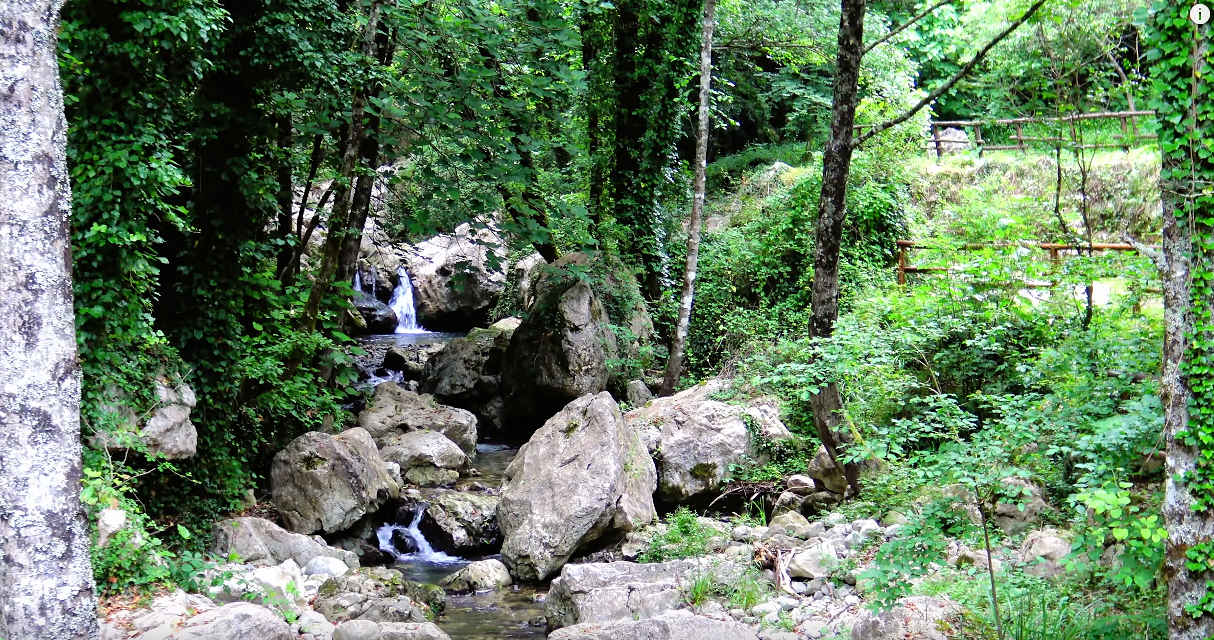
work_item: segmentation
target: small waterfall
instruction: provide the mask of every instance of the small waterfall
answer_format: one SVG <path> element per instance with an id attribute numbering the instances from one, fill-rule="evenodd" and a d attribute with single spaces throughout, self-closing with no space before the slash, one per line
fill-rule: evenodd
<path id="1" fill-rule="evenodd" d="M 388 523 L 378 528 L 376 532 L 380 550 L 391 555 L 399 562 L 418 561 L 439 564 L 464 562 L 461 558 L 450 555 L 440 551 L 435 551 L 419 530 L 419 526 L 425 510 L 425 504 L 419 504 L 415 507 L 413 518 L 408 526 Z M 392 542 L 394 533 L 400 533 L 406 536 L 417 550 L 411 553 L 401 553 Z"/>
<path id="2" fill-rule="evenodd" d="M 427 331 L 418 324 L 415 310 L 413 288 L 408 275 L 403 266 L 398 269 L 398 284 L 390 300 L 389 305 L 396 314 L 398 319 L 398 324 L 395 330 L 396 334 L 411 333 L 422 333 Z"/>
<path id="3" fill-rule="evenodd" d="M 373 269 L 368 271 L 365 280 L 361 270 L 356 268 L 354 274 L 353 283 L 352 287 L 354 291 L 364 293 L 372 298 L 376 298 L 376 275 Z M 364 283 L 369 283 L 369 289 L 366 287 Z"/>
<path id="4" fill-rule="evenodd" d="M 355 269 L 353 283 L 352 287 L 355 292 L 363 292 L 361 277 L 361 272 L 357 269 Z"/>

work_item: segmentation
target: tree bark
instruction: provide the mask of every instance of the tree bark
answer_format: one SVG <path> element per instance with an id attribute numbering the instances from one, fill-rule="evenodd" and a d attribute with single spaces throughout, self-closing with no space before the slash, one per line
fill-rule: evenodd
<path id="1" fill-rule="evenodd" d="M 56 49 L 60 0 L 15 0 L 0 4 L 0 114 L 0 282 L 0 636 L 10 640 L 68 640 L 96 638 L 99 634 L 92 572 L 89 557 L 89 531 L 81 505 L 80 374 L 76 351 L 68 223 L 71 200 L 65 154 L 66 128 Z"/>
<path id="2" fill-rule="evenodd" d="M 1210 175 L 1214 168 L 1196 153 L 1196 139 L 1206 122 L 1199 122 L 1200 96 L 1208 94 L 1206 60 L 1209 48 L 1208 28 L 1194 29 L 1192 56 L 1179 75 L 1191 81 L 1190 95 L 1183 103 L 1168 96 L 1157 101 L 1162 150 L 1161 185 L 1163 208 L 1162 254 L 1159 261 L 1163 284 L 1165 328 L 1161 396 L 1165 411 L 1164 432 L 1167 461 L 1167 478 L 1163 513 L 1169 535 L 1163 571 L 1168 585 L 1169 639 L 1174 640 L 1203 640 L 1214 636 L 1214 616 L 1204 613 L 1195 617 L 1184 609 L 1208 597 L 1210 570 L 1204 562 L 1188 563 L 1187 552 L 1200 546 L 1208 549 L 1214 539 L 1214 520 L 1208 511 L 1196 511 L 1195 489 L 1183 478 L 1205 464 L 1202 448 L 1210 447 L 1209 442 L 1186 443 L 1185 434 L 1191 435 L 1190 413 L 1194 399 L 1193 388 L 1185 368 L 1194 333 L 1208 343 L 1212 337 L 1195 325 L 1198 316 L 1208 319 L 1214 300 L 1194 300 L 1193 278 L 1214 268 L 1214 230 L 1210 225 L 1208 209 L 1199 211 L 1204 185 L 1200 177 Z M 1151 18 L 1158 23 L 1174 24 L 1188 12 L 1178 6 L 1157 11 Z M 1181 115 L 1187 141 L 1177 141 L 1175 128 L 1168 123 L 1173 115 Z M 1157 63 L 1154 73 L 1173 63 L 1166 59 Z M 1171 26 L 1164 26 L 1159 31 L 1172 32 Z M 1197 488 L 1208 495 L 1209 488 Z"/>
<path id="3" fill-rule="evenodd" d="M 688 227 L 687 253 L 683 287 L 680 300 L 679 314 L 660 395 L 668 395 L 672 393 L 680 378 L 685 345 L 689 329 L 690 316 L 693 304 L 703 212 L 706 196 L 706 172 L 708 140 L 710 127 L 709 112 L 711 91 L 713 34 L 715 19 L 716 0 L 705 0 L 700 61 L 700 83 L 697 142 L 695 160 L 695 176 L 693 205 Z"/>
<path id="4" fill-rule="evenodd" d="M 320 268 L 313 283 L 301 320 L 300 328 L 305 331 L 311 331 L 315 329 L 320 313 L 321 304 L 330 291 L 334 280 L 338 273 L 344 241 L 350 230 L 351 190 L 360 149 L 365 108 L 367 101 L 367 87 L 357 87 L 354 92 L 350 119 L 342 156 L 342 161 L 333 192 L 333 206 L 329 216 L 328 234 L 325 239 Z M 368 21 L 363 34 L 362 53 L 365 59 L 370 59 L 373 54 L 379 20 L 384 0 L 374 0 L 369 8 Z"/>
<path id="5" fill-rule="evenodd" d="M 846 191 L 853 148 L 853 135 L 860 65 L 863 47 L 863 24 L 866 0 L 843 0 L 838 37 L 837 68 L 833 91 L 831 138 L 824 151 L 822 181 L 815 238 L 815 249 L 810 336 L 824 340 L 832 335 L 838 312 L 839 278 L 839 261 L 845 212 Z M 842 398 L 837 383 L 831 382 L 810 398 L 817 433 L 837 466 L 840 445 L 848 440 L 838 429 L 842 407 Z M 854 462 L 841 466 L 853 493 L 859 492 L 858 470 Z"/>

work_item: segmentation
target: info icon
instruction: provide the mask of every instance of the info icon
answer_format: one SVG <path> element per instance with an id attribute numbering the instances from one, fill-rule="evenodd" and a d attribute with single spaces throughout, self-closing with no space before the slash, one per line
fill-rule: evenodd
<path id="1" fill-rule="evenodd" d="M 1204 25 L 1210 21 L 1211 17 L 1211 10 L 1206 4 L 1198 3 L 1192 6 L 1189 13 L 1190 20 L 1197 25 Z"/>

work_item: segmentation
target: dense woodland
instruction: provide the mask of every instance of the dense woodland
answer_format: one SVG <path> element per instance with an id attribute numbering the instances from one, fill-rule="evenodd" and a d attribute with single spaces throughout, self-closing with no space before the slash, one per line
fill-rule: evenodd
<path id="1" fill-rule="evenodd" d="M 1174 0 L 492 0 L 10 0 L 0 5 L 0 188 L 0 638 L 684 638 L 800 639 L 1214 639 L 1214 408 L 1212 303 L 1210 30 Z M 669 606 L 601 615 L 577 596 L 580 570 Z M 639 585 L 629 563 L 662 564 L 672 583 Z M 501 567 L 497 583 L 470 569 Z"/>

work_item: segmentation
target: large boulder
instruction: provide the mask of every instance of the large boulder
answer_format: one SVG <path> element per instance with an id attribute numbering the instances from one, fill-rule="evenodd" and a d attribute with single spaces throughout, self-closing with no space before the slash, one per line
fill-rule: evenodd
<path id="1" fill-rule="evenodd" d="M 362 619 L 344 622 L 336 627 L 332 635 L 332 640 L 450 640 L 449 636 L 433 623 L 429 622 L 376 622 Z"/>
<path id="2" fill-rule="evenodd" d="M 421 390 L 434 395 L 439 401 L 471 411 L 483 427 L 500 431 L 505 424 L 501 391 L 502 364 L 513 335 L 521 322 L 516 318 L 506 318 L 486 328 L 473 329 L 467 336 L 453 340 L 427 362 L 422 378 Z"/>
<path id="3" fill-rule="evenodd" d="M 445 589 L 456 592 L 465 592 L 495 590 L 512 584 L 512 580 L 506 566 L 495 558 L 470 563 L 456 572 L 442 579 L 440 583 Z"/>
<path id="4" fill-rule="evenodd" d="M 655 618 L 618 621 L 606 624 L 581 624 L 560 629 L 549 635 L 548 640 L 759 640 L 755 628 L 730 620 L 720 620 L 682 610 L 667 612 Z"/>
<path id="5" fill-rule="evenodd" d="M 497 496 L 442 489 L 421 492 L 425 508 L 419 529 L 435 548 L 464 556 L 493 552 L 500 548 L 502 537 L 498 524 L 496 512 L 500 500 Z M 405 522 L 404 514 L 397 518 Z"/>
<path id="6" fill-rule="evenodd" d="M 165 379 L 158 379 L 153 382 L 157 404 L 141 428 L 138 423 L 138 416 L 125 395 L 117 390 L 111 390 L 111 400 L 100 408 L 104 414 L 108 414 L 114 425 L 112 429 L 96 431 L 90 442 L 96 448 L 106 449 L 113 453 L 119 453 L 136 447 L 136 441 L 144 452 L 150 455 L 172 460 L 191 458 L 197 453 L 197 431 L 190 418 L 197 401 L 196 394 L 190 386 L 183 383 L 173 386 Z"/>
<path id="7" fill-rule="evenodd" d="M 214 524 L 211 550 L 218 558 L 226 558 L 236 553 L 239 562 L 263 566 L 278 565 L 289 558 L 301 566 L 308 566 L 315 558 L 331 558 L 337 560 L 350 569 L 360 566 L 357 556 L 349 551 L 328 546 L 319 536 L 308 536 L 288 531 L 265 519 L 253 517 L 238 517 L 220 521 Z"/>
<path id="8" fill-rule="evenodd" d="M 751 421 L 759 437 L 768 441 L 787 440 L 791 435 L 781 421 L 774 404 L 764 399 L 747 406 L 728 404 L 712 399 L 713 394 L 726 388 L 727 382 L 712 380 L 674 395 L 656 399 L 627 413 L 626 418 L 630 426 L 640 434 L 648 449 L 656 458 L 659 477 L 659 499 L 670 505 L 707 496 L 721 487 L 731 466 L 749 459 L 762 460 L 746 422 Z"/>
<path id="9" fill-rule="evenodd" d="M 585 550 L 600 540 L 620 536 L 655 519 L 652 495 L 656 485 L 656 472 L 652 461 L 634 432 L 628 428 L 614 400 L 606 391 L 574 400 L 544 424 L 521 449 L 506 470 L 501 501 L 496 512 L 504 537 L 502 557 L 514 576 L 527 581 L 540 581 L 558 571 L 574 553 Z"/>
<path id="10" fill-rule="evenodd" d="M 1057 530 L 1048 527 L 1028 534 L 1023 542 L 1019 552 L 1020 561 L 1026 565 L 1024 572 L 1041 577 L 1057 577 L 1064 572 L 1064 560 L 1071 552 L 1071 543 Z"/>
<path id="11" fill-rule="evenodd" d="M 432 607 L 441 610 L 443 593 L 440 588 L 424 589 L 424 585 L 406 581 L 401 571 L 380 567 L 371 567 L 356 570 L 343 576 L 329 579 L 321 586 L 314 602 L 314 608 L 331 622 L 336 623 L 358 619 L 379 622 L 425 622 Z M 439 601 L 426 601 L 437 596 Z"/>
<path id="12" fill-rule="evenodd" d="M 385 303 L 367 294 L 357 291 L 354 296 L 354 305 L 364 322 L 367 333 L 376 334 L 394 333 L 398 323 L 397 314 Z"/>
<path id="13" fill-rule="evenodd" d="M 537 299 L 531 311 L 514 333 L 503 363 L 502 388 L 507 418 L 521 430 L 523 436 L 574 399 L 607 389 L 610 374 L 608 363 L 617 357 L 618 351 L 615 335 L 610 328 L 606 310 L 589 284 L 566 270 L 558 268 L 544 274 L 537 286 Z"/>
<path id="14" fill-rule="evenodd" d="M 246 602 L 228 604 L 205 612 L 186 620 L 182 628 L 166 637 L 172 640 L 293 640 L 295 636 L 280 614 L 266 607 Z"/>
<path id="15" fill-rule="evenodd" d="M 948 640 L 954 636 L 956 625 L 961 614 L 960 606 L 947 599 L 924 596 L 914 596 L 901 599 L 892 609 L 877 613 L 865 609 L 852 629 L 851 640 Z"/>
<path id="16" fill-rule="evenodd" d="M 643 564 L 624 562 L 567 564 L 552 582 L 545 605 L 549 627 L 556 628 L 585 623 L 599 623 L 650 618 L 680 607 L 685 602 L 687 585 L 700 575 L 709 575 L 721 582 L 727 583 L 737 578 L 745 571 L 748 558 L 726 555 L 718 555 L 695 559 L 675 560 L 661 563 Z"/>
<path id="17" fill-rule="evenodd" d="M 146 608 L 131 612 L 129 617 L 131 630 L 137 637 L 162 638 L 169 637 L 174 630 L 180 628 L 183 621 L 216 608 L 216 604 L 204 596 L 186 593 L 180 590 L 155 598 Z M 121 639 L 129 637 L 127 633 L 121 633 Z"/>
<path id="18" fill-rule="evenodd" d="M 376 510 L 387 500 L 399 494 L 399 485 L 382 459 L 370 434 L 363 428 L 354 428 L 336 435 L 314 432 L 306 433 L 294 440 L 274 457 L 271 472 L 272 499 L 290 530 L 308 534 L 319 532 L 332 533 L 348 528 L 365 515 Z"/>
<path id="19" fill-rule="evenodd" d="M 530 310 L 535 301 L 536 284 L 543 273 L 543 268 L 548 265 L 544 258 L 538 253 L 533 253 L 513 263 L 510 270 L 510 280 L 515 284 L 514 292 L 515 296 L 514 303 L 517 308 L 524 311 Z"/>
<path id="20" fill-rule="evenodd" d="M 469 456 L 475 455 L 477 436 L 477 419 L 469 411 L 439 404 L 434 396 L 412 392 L 393 382 L 386 382 L 376 386 L 372 399 L 367 408 L 358 415 L 359 426 L 367 430 L 381 447 L 387 438 L 401 433 L 427 429 L 440 433 L 456 444 Z"/>
<path id="21" fill-rule="evenodd" d="M 451 234 L 439 235 L 409 248 L 405 257 L 406 267 L 414 288 L 414 299 L 419 323 L 432 330 L 465 331 L 484 324 L 506 286 L 507 249 L 505 240 L 494 223 L 483 219 L 459 225 Z"/>
<path id="22" fill-rule="evenodd" d="M 404 473 L 415 467 L 432 467 L 440 469 L 457 470 L 465 468 L 468 463 L 468 456 L 461 448 L 441 433 L 426 429 L 389 436 L 382 443 L 381 455 L 385 461 L 396 463 Z"/>

